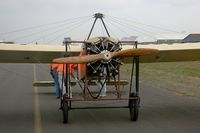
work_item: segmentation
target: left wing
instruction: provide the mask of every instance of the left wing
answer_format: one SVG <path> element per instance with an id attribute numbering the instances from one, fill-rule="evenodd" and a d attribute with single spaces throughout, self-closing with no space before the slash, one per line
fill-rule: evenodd
<path id="1" fill-rule="evenodd" d="M 65 50 L 65 46 L 57 45 L 34 45 L 12 44 L 0 44 L 0 63 L 51 63 L 54 58 L 63 57 L 64 55 Z M 74 56 L 74 55 L 78 55 L 81 49 L 82 48 L 78 45 L 72 45 L 74 46 L 70 46 L 69 50 L 71 55 Z"/>

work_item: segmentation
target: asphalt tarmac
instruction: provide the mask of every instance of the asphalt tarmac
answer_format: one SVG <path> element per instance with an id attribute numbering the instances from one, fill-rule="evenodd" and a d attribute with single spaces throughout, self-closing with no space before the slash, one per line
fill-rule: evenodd
<path id="1" fill-rule="evenodd" d="M 53 87 L 43 88 L 37 88 L 32 86 L 32 82 L 35 80 L 47 80 L 52 79 L 50 78 L 48 65 L 18 64 L 1 64 L 0 67 L 0 133 L 41 133 L 56 133 L 54 132 L 65 133 L 80 133 L 122 133 L 170 133 L 200 133 L 200 99 L 178 95 L 178 94 L 157 88 L 153 88 L 142 84 L 140 88 L 141 104 L 138 122 L 131 122 L 128 109 L 107 109 L 97 110 L 99 109 L 91 110 L 88 109 L 84 110 L 71 110 L 69 113 L 69 124 L 62 124 L 62 113 L 59 109 L 59 100 L 56 98 Z M 94 106 L 96 103 L 90 103 L 80 102 L 75 104 L 78 106 Z M 127 104 L 127 101 L 118 103 L 114 101 L 105 104 L 115 104 L 120 105 Z M 101 105 L 103 103 L 97 103 L 97 105 Z"/>

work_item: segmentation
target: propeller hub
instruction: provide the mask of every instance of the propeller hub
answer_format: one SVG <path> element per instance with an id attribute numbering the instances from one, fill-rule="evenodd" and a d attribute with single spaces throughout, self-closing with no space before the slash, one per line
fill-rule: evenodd
<path id="1" fill-rule="evenodd" d="M 111 59 L 111 55 L 109 51 L 105 50 L 100 53 L 104 55 L 104 60 L 108 61 L 109 60 Z"/>

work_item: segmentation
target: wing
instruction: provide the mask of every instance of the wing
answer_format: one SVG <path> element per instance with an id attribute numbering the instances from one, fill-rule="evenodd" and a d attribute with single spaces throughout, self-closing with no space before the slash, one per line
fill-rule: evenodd
<path id="1" fill-rule="evenodd" d="M 56 58 L 63 57 L 65 50 L 65 46 L 57 45 L 36 45 L 8 44 L 0 44 L 0 63 L 51 63 L 54 58 Z M 160 53 L 155 55 L 151 55 L 141 56 L 140 59 L 141 62 L 166 62 L 187 61 L 196 61 L 200 60 L 200 43 L 184 43 L 182 44 L 160 44 L 138 45 L 138 48 L 150 48 L 157 49 L 161 52 Z M 68 48 L 68 54 L 70 54 L 70 56 L 75 56 L 79 55 L 80 51 L 82 50 L 81 45 L 82 44 L 71 44 Z M 130 49 L 134 46 L 128 45 L 123 45 L 122 48 L 123 50 Z M 132 62 L 132 58 L 124 58 L 124 63 L 130 63 Z"/>
<path id="2" fill-rule="evenodd" d="M 3 63 L 51 63 L 54 58 L 63 57 L 64 55 L 65 50 L 65 46 L 57 45 L 34 45 L 12 44 L 0 44 L 0 62 Z M 77 45 L 73 45 L 69 47 L 69 54 L 72 56 L 79 55 L 80 49 L 81 51 L 81 46 Z"/>
<path id="3" fill-rule="evenodd" d="M 158 54 L 154 55 L 141 56 L 140 58 L 140 62 L 144 63 L 151 62 L 170 62 L 187 61 L 199 61 L 200 59 L 200 43 L 179 43 L 175 44 L 156 44 L 142 45 L 138 45 L 138 48 L 149 48 L 158 49 L 160 52 Z M 123 60 L 126 63 L 130 63 L 132 62 L 132 58 L 127 58 Z M 123 49 L 128 49 L 133 46 L 124 46 Z"/>

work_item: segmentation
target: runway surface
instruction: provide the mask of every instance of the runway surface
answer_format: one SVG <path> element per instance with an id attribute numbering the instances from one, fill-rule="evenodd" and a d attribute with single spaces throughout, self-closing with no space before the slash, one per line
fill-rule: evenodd
<path id="1" fill-rule="evenodd" d="M 200 100 L 186 96 L 176 95 L 175 93 L 156 88 L 153 88 L 142 84 L 140 88 L 141 104 L 139 119 L 137 122 L 130 121 L 129 113 L 128 109 L 80 110 L 73 110 L 69 112 L 69 124 L 62 124 L 62 113 L 59 109 L 59 101 L 55 96 L 53 87 L 45 88 L 36 88 L 32 87 L 32 82 L 35 80 L 46 80 L 50 79 L 49 70 L 48 65 L 18 64 L 1 64 L 0 67 L 0 133 L 11 133 L 15 132 L 24 133 L 53 133 L 57 132 L 62 133 L 82 132 L 91 133 L 132 133 L 162 133 L 200 133 Z M 114 102 L 108 104 L 126 104 L 127 102 L 118 103 Z M 87 103 L 77 103 L 77 105 L 83 105 Z M 93 105 L 95 103 L 88 103 L 89 105 Z"/>

